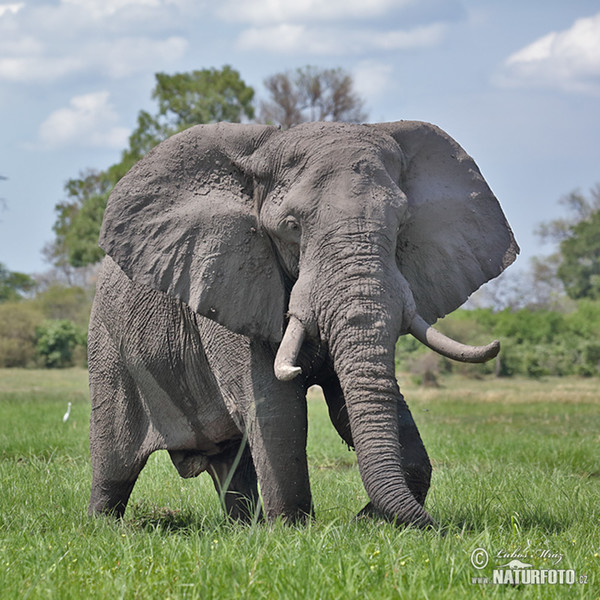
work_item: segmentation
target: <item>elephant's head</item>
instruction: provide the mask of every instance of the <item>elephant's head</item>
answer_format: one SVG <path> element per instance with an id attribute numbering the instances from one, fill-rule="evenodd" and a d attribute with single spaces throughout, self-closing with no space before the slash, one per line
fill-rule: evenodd
<path id="1" fill-rule="evenodd" d="M 444 355 L 463 360 L 485 360 L 497 352 L 496 344 L 481 348 L 465 347 L 440 335 L 428 325 L 461 305 L 474 290 L 503 271 L 515 258 L 519 250 L 498 203 L 472 159 L 444 131 L 423 122 L 402 122 L 373 125 L 310 123 L 284 132 L 270 126 L 221 124 L 197 126 L 166 140 L 140 161 L 116 187 L 108 203 L 100 244 L 132 279 L 184 300 L 192 309 L 234 331 L 280 344 L 274 368 L 279 379 L 291 379 L 301 372 L 295 361 L 305 335 L 326 345 L 344 393 L 363 482 L 376 510 L 405 522 L 426 523 L 429 517 L 408 491 L 402 474 L 395 411 L 399 394 L 394 371 L 394 347 L 399 335 L 409 332 Z"/>

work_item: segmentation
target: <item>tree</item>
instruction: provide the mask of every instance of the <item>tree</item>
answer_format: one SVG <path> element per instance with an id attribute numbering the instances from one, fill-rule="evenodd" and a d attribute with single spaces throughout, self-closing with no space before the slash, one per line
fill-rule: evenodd
<path id="1" fill-rule="evenodd" d="M 35 286 L 35 281 L 28 275 L 23 273 L 10 271 L 0 262 L 0 302 L 20 300 L 24 294 L 33 290 Z"/>
<path id="2" fill-rule="evenodd" d="M 536 233 L 543 242 L 560 243 L 571 236 L 574 228 L 581 222 L 587 220 L 596 212 L 600 210 L 600 183 L 590 190 L 589 197 L 584 196 L 578 189 L 560 198 L 559 203 L 567 209 L 568 216 L 541 223 L 536 230 Z"/>
<path id="3" fill-rule="evenodd" d="M 74 352 L 77 346 L 86 346 L 86 332 L 68 320 L 63 319 L 61 320 L 48 320 L 36 328 L 36 349 L 43 362 L 44 366 L 51 368 L 61 368 L 73 365 L 74 357 Z"/>
<path id="4" fill-rule="evenodd" d="M 117 172 L 122 177 L 136 161 L 140 159 L 153 147 L 168 137 L 194 125 L 224 121 L 229 122 L 241 122 L 245 119 L 254 119 L 254 89 L 245 84 L 237 71 L 226 65 L 221 70 L 213 69 L 196 70 L 190 73 L 178 73 L 171 75 L 160 73 L 155 74 L 156 84 L 152 92 L 152 98 L 158 102 L 158 111 L 154 116 L 145 111 L 140 111 L 135 129 L 129 138 L 129 147 L 123 154 L 124 172 Z"/>
<path id="5" fill-rule="evenodd" d="M 568 296 L 573 299 L 588 298 L 600 298 L 600 184 L 596 184 L 587 197 L 579 191 L 574 191 L 560 199 L 559 203 L 566 207 L 568 216 L 543 223 L 539 226 L 536 232 L 542 241 L 559 243 L 559 250 L 544 261 L 546 275 L 562 283 Z"/>
<path id="6" fill-rule="evenodd" d="M 108 196 L 115 183 L 108 172 L 89 170 L 80 174 L 80 178 L 68 180 L 65 185 L 65 189 L 68 199 L 55 205 L 56 220 L 53 227 L 56 237 L 53 243 L 45 247 L 44 252 L 46 256 L 54 265 L 67 271 L 69 266 L 74 267 L 80 267 L 97 262 L 103 257 L 103 252 L 99 247 L 97 242 L 101 224 Z"/>
<path id="7" fill-rule="evenodd" d="M 157 72 L 152 97 L 158 104 L 157 112 L 153 115 L 146 111 L 139 111 L 136 127 L 129 138 L 129 147 L 123 151 L 121 161 L 104 171 L 87 170 L 65 184 L 66 200 L 57 204 L 55 210 L 57 216 L 53 228 L 56 236 L 54 241 L 45 247 L 44 254 L 51 263 L 62 270 L 69 277 L 69 269 L 95 263 L 103 257 L 103 251 L 98 247 L 97 242 L 108 196 L 114 186 L 146 153 L 163 140 L 172 135 L 196 124 L 224 121 L 237 122 L 254 117 L 253 99 L 255 91 L 243 82 L 238 72 L 227 65 L 220 69 L 206 69 L 171 75 Z"/>
<path id="8" fill-rule="evenodd" d="M 572 228 L 571 235 L 560 243 L 561 262 L 557 272 L 559 278 L 563 281 L 567 294 L 574 299 L 588 298 L 600 299 L 600 210 L 598 210 L 587 219 L 582 221 Z"/>
<path id="9" fill-rule="evenodd" d="M 361 122 L 366 120 L 367 116 L 363 109 L 365 103 L 354 90 L 352 77 L 341 68 L 331 69 L 320 69 L 311 65 L 294 70 L 276 74 L 266 79 L 264 83 L 271 100 L 261 101 L 260 116 L 262 122 L 282 125 L 285 129 L 303 122 L 316 121 L 334 121 Z"/>
<path id="10" fill-rule="evenodd" d="M 166 118 L 168 123 L 173 130 L 180 130 L 196 123 L 207 123 L 224 121 L 231 122 L 240 122 L 245 118 L 254 119 L 254 109 L 252 103 L 254 96 L 254 90 L 242 81 L 238 72 L 225 65 L 220 71 L 214 68 L 172 75 L 161 73 L 156 74 L 157 84 L 152 95 L 159 105 L 159 115 Z"/>

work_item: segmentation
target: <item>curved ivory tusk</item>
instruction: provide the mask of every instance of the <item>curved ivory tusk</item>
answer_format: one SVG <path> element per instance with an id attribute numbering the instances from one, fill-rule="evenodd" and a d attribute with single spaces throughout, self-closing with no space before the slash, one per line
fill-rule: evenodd
<path id="1" fill-rule="evenodd" d="M 274 371 L 277 378 L 282 381 L 289 381 L 293 379 L 301 373 L 302 369 L 295 364 L 306 333 L 303 324 L 295 317 L 291 315 L 288 324 L 274 362 Z"/>
<path id="2" fill-rule="evenodd" d="M 416 314 L 409 328 L 409 332 L 418 340 L 436 352 L 451 359 L 463 362 L 476 363 L 480 363 L 485 362 L 497 356 L 500 349 L 500 342 L 496 340 L 485 346 L 471 346 L 463 344 L 449 338 L 432 327 L 420 316 Z"/>

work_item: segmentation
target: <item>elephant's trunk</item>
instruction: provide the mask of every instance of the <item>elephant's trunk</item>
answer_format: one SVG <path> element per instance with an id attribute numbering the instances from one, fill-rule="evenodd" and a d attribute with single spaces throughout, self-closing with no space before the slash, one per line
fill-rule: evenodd
<path id="1" fill-rule="evenodd" d="M 353 327 L 346 323 L 341 324 L 338 332 L 331 332 L 330 347 L 334 365 L 343 391 L 362 480 L 375 512 L 399 523 L 427 526 L 433 522 L 410 489 L 403 466 L 406 462 L 405 453 L 418 446 L 422 450 L 422 443 L 416 426 L 410 417 L 410 413 L 399 391 L 394 372 L 394 336 L 387 333 L 388 324 L 383 313 L 378 311 L 374 315 L 372 303 L 359 300 L 346 305 L 364 325 Z M 424 472 L 429 465 L 423 448 L 422 458 L 425 464 L 421 465 Z M 407 423 L 400 423 L 403 414 Z M 399 429 L 402 424 L 402 440 Z"/>
<path id="2" fill-rule="evenodd" d="M 396 265 L 371 254 L 372 244 L 364 244 L 364 253 L 347 255 L 343 265 L 331 261 L 329 266 L 322 262 L 319 274 L 326 278 L 327 285 L 312 287 L 313 309 L 320 335 L 327 342 L 331 359 L 343 393 L 361 477 L 375 513 L 400 523 L 427 526 L 433 522 L 410 488 L 403 466 L 407 462 L 404 454 L 419 455 L 424 472 L 430 467 L 418 431 L 398 388 L 395 376 L 394 349 L 404 316 L 405 301 L 410 292 Z M 301 307 L 295 303 L 299 290 L 293 290 L 290 306 L 291 314 L 298 314 Z M 295 357 L 290 356 L 286 350 L 281 350 L 281 357 L 287 356 L 287 366 L 295 366 Z M 297 329 L 296 321 L 292 319 L 288 328 Z M 284 338 L 294 338 L 291 331 Z M 418 446 L 422 452 L 412 451 Z"/>

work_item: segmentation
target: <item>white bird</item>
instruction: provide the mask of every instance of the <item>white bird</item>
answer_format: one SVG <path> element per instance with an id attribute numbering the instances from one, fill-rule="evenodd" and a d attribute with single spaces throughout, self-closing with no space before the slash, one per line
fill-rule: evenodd
<path id="1" fill-rule="evenodd" d="M 72 403 L 68 401 L 68 405 L 67 410 L 63 417 L 63 423 L 67 423 L 65 422 L 69 419 L 71 410 Z"/>

